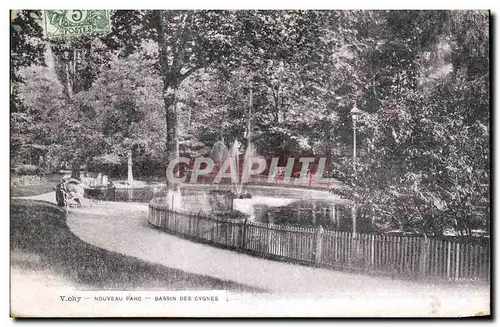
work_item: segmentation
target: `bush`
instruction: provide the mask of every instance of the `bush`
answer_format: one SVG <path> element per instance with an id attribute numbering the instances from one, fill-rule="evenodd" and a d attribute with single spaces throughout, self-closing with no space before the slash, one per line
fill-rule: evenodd
<path id="1" fill-rule="evenodd" d="M 243 220 L 250 217 L 249 216 L 249 215 L 240 211 L 236 210 L 226 210 L 228 211 L 223 211 L 215 212 L 214 215 L 219 218 L 230 220 Z"/>
<path id="2" fill-rule="evenodd" d="M 346 206 L 334 202 L 323 200 L 299 200 L 283 206 L 271 207 L 264 213 L 263 221 L 281 225 L 289 225 L 308 228 L 313 227 L 322 226 L 323 228 L 349 231 L 351 227 L 351 219 L 350 212 Z M 335 221 L 333 214 L 339 215 Z M 333 205 L 337 206 L 335 214 Z M 360 220 L 357 225 L 360 226 Z"/>
<path id="3" fill-rule="evenodd" d="M 13 169 L 17 175 L 36 175 L 40 173 L 41 172 L 41 168 L 39 166 L 33 165 L 20 165 Z"/>
<path id="4" fill-rule="evenodd" d="M 24 186 L 39 185 L 46 184 L 47 180 L 46 179 L 41 177 L 42 176 L 27 175 L 23 175 L 21 176 L 13 176 L 11 180 L 11 184 L 14 186 Z"/>

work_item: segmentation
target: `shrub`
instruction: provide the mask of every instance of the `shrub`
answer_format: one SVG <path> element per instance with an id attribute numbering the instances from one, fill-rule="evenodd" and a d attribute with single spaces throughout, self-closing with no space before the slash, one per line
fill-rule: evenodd
<path id="1" fill-rule="evenodd" d="M 249 215 L 240 211 L 236 210 L 226 210 L 228 211 L 223 211 L 215 212 L 214 214 L 216 217 L 231 220 L 243 220 L 250 217 L 249 216 Z"/>
<path id="2" fill-rule="evenodd" d="M 39 166 L 33 165 L 18 165 L 14 170 L 17 175 L 36 175 L 40 173 L 41 172 L 41 168 Z"/>
<path id="3" fill-rule="evenodd" d="M 320 200 L 299 200 L 283 206 L 271 207 L 264 213 L 263 221 L 281 225 L 289 225 L 308 228 L 313 227 L 322 226 L 323 228 L 334 229 L 349 231 L 351 219 L 350 212 L 344 205 L 328 201 Z M 338 215 L 339 225 L 337 225 L 337 220 L 333 220 L 333 214 Z M 337 206 L 335 214 L 333 205 Z M 361 224 L 358 220 L 358 226 Z"/>
<path id="4" fill-rule="evenodd" d="M 40 176 L 32 175 L 24 175 L 20 176 L 13 176 L 11 180 L 11 184 L 14 186 L 26 186 L 39 185 L 46 184 L 47 180 L 44 178 Z"/>

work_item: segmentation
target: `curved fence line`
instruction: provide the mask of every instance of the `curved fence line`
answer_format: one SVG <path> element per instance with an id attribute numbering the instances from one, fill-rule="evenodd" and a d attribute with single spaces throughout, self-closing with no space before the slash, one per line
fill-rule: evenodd
<path id="1" fill-rule="evenodd" d="M 418 279 L 434 279 L 452 281 L 490 281 L 490 245 L 460 240 L 429 239 L 421 237 L 357 234 L 327 230 L 320 228 L 304 228 L 292 226 L 268 224 L 250 220 L 234 221 L 217 218 L 202 213 L 174 212 L 157 205 L 149 205 L 149 225 L 195 239 L 244 252 L 333 268 Z"/>

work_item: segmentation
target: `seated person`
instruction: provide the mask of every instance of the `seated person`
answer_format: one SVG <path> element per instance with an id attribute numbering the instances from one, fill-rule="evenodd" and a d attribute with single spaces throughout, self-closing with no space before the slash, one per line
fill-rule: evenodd
<path id="1" fill-rule="evenodd" d="M 74 200 L 80 207 L 83 203 L 84 193 L 84 188 L 80 181 L 76 179 L 68 179 L 70 180 L 66 181 L 64 187 L 70 198 Z"/>
<path id="2" fill-rule="evenodd" d="M 64 184 L 63 180 L 61 180 L 56 186 L 54 189 L 56 194 L 56 201 L 58 206 L 63 207 L 65 206 L 65 203 L 63 191 L 65 191 Z"/>

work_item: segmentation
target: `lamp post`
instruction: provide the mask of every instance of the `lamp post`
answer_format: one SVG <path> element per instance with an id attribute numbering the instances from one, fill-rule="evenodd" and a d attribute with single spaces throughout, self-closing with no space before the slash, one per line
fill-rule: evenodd
<path id="1" fill-rule="evenodd" d="M 356 123 L 359 116 L 362 112 L 363 111 L 359 110 L 355 105 L 350 112 L 352 117 L 353 123 L 353 172 L 355 177 L 356 175 L 356 155 L 357 157 L 356 148 Z M 352 229 L 353 237 L 357 236 L 356 235 L 356 220 L 357 216 L 356 209 L 356 205 L 357 204 L 353 203 L 352 210 Z"/>
<path id="2" fill-rule="evenodd" d="M 352 116 L 353 124 L 353 157 L 354 161 L 353 162 L 355 161 L 357 153 L 356 152 L 356 127 L 357 119 L 362 112 L 363 111 L 359 110 L 355 105 L 350 112 Z"/>
<path id="3" fill-rule="evenodd" d="M 247 144 L 247 148 L 250 148 L 251 142 L 251 120 L 252 116 L 253 96 L 253 90 L 252 85 L 250 85 L 249 96 L 249 105 L 247 123 Z"/>

